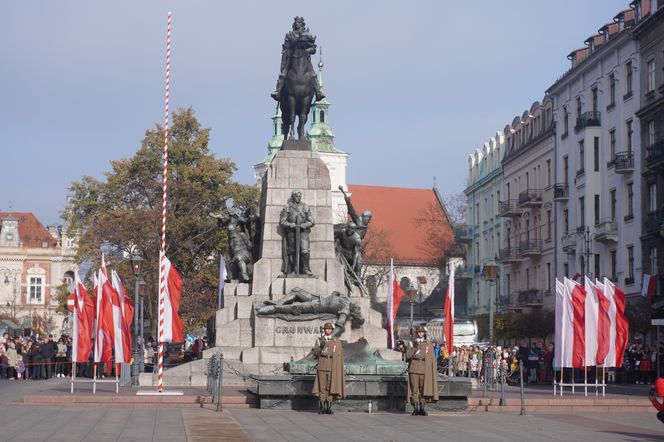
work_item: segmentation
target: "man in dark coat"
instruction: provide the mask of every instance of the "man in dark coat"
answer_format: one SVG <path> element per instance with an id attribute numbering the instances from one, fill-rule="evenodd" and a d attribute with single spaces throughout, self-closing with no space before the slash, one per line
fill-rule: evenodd
<path id="1" fill-rule="evenodd" d="M 313 395 L 319 397 L 319 414 L 333 414 L 331 407 L 331 402 L 336 399 L 343 398 L 346 396 L 345 390 L 344 367 L 343 350 L 341 341 L 332 334 L 334 327 L 329 321 L 323 325 L 324 335 L 316 341 L 313 352 L 318 361 L 316 375 L 314 382 Z"/>
<path id="2" fill-rule="evenodd" d="M 409 374 L 408 379 L 408 400 L 413 406 L 413 416 L 418 415 L 428 416 L 428 414 L 425 409 L 425 403 L 438 401 L 439 397 L 438 384 L 438 375 L 437 371 L 434 347 L 432 343 L 427 340 L 425 335 L 426 331 L 422 325 L 416 328 L 416 338 L 412 340 L 406 351 L 406 359 L 409 365 L 408 370 Z"/>

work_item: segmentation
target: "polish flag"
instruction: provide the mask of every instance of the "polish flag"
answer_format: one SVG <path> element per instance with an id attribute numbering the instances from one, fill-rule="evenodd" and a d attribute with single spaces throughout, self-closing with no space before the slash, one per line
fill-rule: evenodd
<path id="1" fill-rule="evenodd" d="M 612 323 L 610 314 L 611 306 L 611 302 L 608 297 L 604 294 L 604 285 L 596 281 L 594 284 L 596 293 L 598 298 L 598 346 L 596 356 L 596 365 L 601 366 L 599 365 L 607 366 L 607 362 L 612 363 L 608 357 L 611 346 L 611 329 L 615 322 L 615 308 L 614 311 L 614 319 Z M 615 330 L 613 333 L 615 339 Z"/>
<path id="2" fill-rule="evenodd" d="M 94 358 L 94 362 L 111 362 L 114 344 L 114 325 L 112 305 L 112 294 L 114 290 L 108 280 L 104 257 L 102 256 L 102 266 L 95 280 L 96 316 L 96 341 Z"/>
<path id="3" fill-rule="evenodd" d="M 614 300 L 615 306 L 615 326 L 616 330 L 615 345 L 615 367 L 618 368 L 622 367 L 624 354 L 627 344 L 629 331 L 629 327 L 625 312 L 626 300 L 624 292 L 613 284 L 607 277 L 604 283 L 606 293 Z"/>
<path id="4" fill-rule="evenodd" d="M 114 343 L 116 362 L 123 362 L 127 363 L 131 362 L 132 356 L 132 339 L 131 326 L 134 314 L 134 306 L 129 296 L 127 296 L 126 291 L 116 271 L 113 269 L 111 277 L 113 292 L 112 304 L 113 310 L 113 317 L 115 338 Z"/>
<path id="5" fill-rule="evenodd" d="M 585 309 L 586 293 L 584 287 L 572 280 L 566 279 L 566 288 L 571 297 L 572 311 L 573 334 L 572 357 L 572 368 L 578 368 L 584 367 L 585 357 Z"/>
<path id="6" fill-rule="evenodd" d="M 608 348 L 604 363 L 605 367 L 616 367 L 616 306 L 613 291 L 609 289 L 607 284 L 596 279 L 596 284 L 603 297 L 609 302 L 608 313 L 609 327 Z M 600 299 L 600 308 L 602 308 L 602 302 Z"/>
<path id="7" fill-rule="evenodd" d="M 599 330 L 598 326 L 599 320 L 599 296 L 597 292 L 597 288 L 591 280 L 586 275 L 585 280 L 585 290 L 586 294 L 585 303 L 585 310 L 584 314 L 585 318 L 585 351 L 584 366 L 593 366 L 597 365 L 596 359 L 599 347 L 598 342 Z"/>
<path id="8" fill-rule="evenodd" d="M 72 362 L 88 362 L 93 342 L 92 338 L 94 325 L 94 317 L 95 307 L 93 302 L 79 278 L 79 274 L 76 271 L 75 276 L 74 305 L 73 316 L 72 351 Z"/>
<path id="9" fill-rule="evenodd" d="M 181 304 L 182 284 L 182 279 L 180 275 L 167 257 L 164 257 L 164 274 L 167 275 L 167 282 L 165 287 L 164 300 L 164 317 L 163 342 L 184 342 L 183 327 L 182 321 L 178 313 Z"/>
<path id="10" fill-rule="evenodd" d="M 386 311 L 386 322 L 388 334 L 388 342 L 389 348 L 394 348 L 394 320 L 404 294 L 404 292 L 397 281 L 393 266 L 393 260 L 391 259 L 389 279 L 388 280 L 388 291 Z"/>
<path id="11" fill-rule="evenodd" d="M 447 294 L 444 307 L 445 313 L 444 333 L 448 354 L 452 354 L 454 344 L 453 340 L 454 332 L 454 302 L 455 290 L 454 286 L 455 276 L 454 277 L 455 270 L 454 266 L 451 266 L 448 283 Z"/>
<path id="12" fill-rule="evenodd" d="M 641 295 L 643 296 L 652 297 L 655 293 L 656 289 L 657 277 L 643 273 L 643 278 Z"/>
<path id="13" fill-rule="evenodd" d="M 554 329 L 555 333 L 554 338 L 554 351 L 553 366 L 557 368 L 561 367 L 562 357 L 564 329 L 563 328 L 564 300 L 564 284 L 556 278 L 555 317 L 555 324 Z"/>
<path id="14" fill-rule="evenodd" d="M 563 283 L 561 315 L 561 346 L 560 367 L 569 368 L 573 366 L 574 342 L 574 310 L 572 300 L 572 289 L 575 283 L 571 280 L 565 277 Z"/>

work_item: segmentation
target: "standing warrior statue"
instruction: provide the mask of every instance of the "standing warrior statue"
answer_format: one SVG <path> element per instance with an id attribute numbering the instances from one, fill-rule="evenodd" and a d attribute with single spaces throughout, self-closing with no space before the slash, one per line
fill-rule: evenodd
<path id="1" fill-rule="evenodd" d="M 279 223 L 282 229 L 283 240 L 282 241 L 282 272 L 287 275 L 313 275 L 310 269 L 309 262 L 310 255 L 309 250 L 309 234 L 311 229 L 314 225 L 314 218 L 308 205 L 302 202 L 302 191 L 293 191 L 287 203 L 281 211 Z"/>
<path id="2" fill-rule="evenodd" d="M 210 216 L 217 219 L 218 226 L 227 227 L 228 235 L 228 265 L 229 275 L 232 280 L 236 279 L 245 282 L 250 281 L 250 276 L 253 262 L 252 251 L 253 244 L 251 238 L 252 236 L 251 227 L 253 219 L 249 211 L 244 212 L 240 209 L 236 207 L 217 213 L 211 213 Z"/>
<path id="3" fill-rule="evenodd" d="M 426 402 L 435 402 L 439 400 L 438 377 L 435 354 L 433 344 L 427 340 L 425 335 L 426 331 L 422 325 L 416 328 L 416 337 L 405 350 L 409 376 L 407 384 L 408 388 L 407 400 L 412 404 L 413 408 L 412 416 L 419 415 L 427 416 L 428 414 L 425 409 Z"/>
<path id="4" fill-rule="evenodd" d="M 314 69 L 311 63 L 311 55 L 316 53 L 315 36 L 310 34 L 303 17 L 295 17 L 292 30 L 286 34 L 282 49 L 282 55 L 280 71 L 275 91 L 271 94 L 272 98 L 279 102 L 282 114 L 282 132 L 286 140 L 294 129 L 296 115 L 299 119 L 297 130 L 298 139 L 303 139 L 305 126 L 312 101 L 315 92 L 316 101 L 322 100 L 325 96 L 318 83 Z"/>

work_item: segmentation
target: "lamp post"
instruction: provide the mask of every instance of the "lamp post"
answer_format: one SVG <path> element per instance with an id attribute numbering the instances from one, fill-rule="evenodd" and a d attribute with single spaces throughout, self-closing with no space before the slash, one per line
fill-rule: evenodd
<path id="1" fill-rule="evenodd" d="M 0 268 L 0 272 L 4 275 L 4 285 L 9 286 L 11 281 L 12 287 L 12 293 L 13 299 L 11 305 L 12 318 L 16 318 L 17 289 L 17 281 L 22 272 L 21 269 L 16 269 Z"/>
<path id="2" fill-rule="evenodd" d="M 135 277 L 134 292 L 134 335 L 135 337 L 133 349 L 132 380 L 132 386 L 138 387 L 139 383 L 139 360 L 141 356 L 139 347 L 142 339 L 139 336 L 139 305 L 140 307 L 139 299 L 139 295 L 141 279 L 143 258 L 138 254 L 133 254 L 131 259 L 132 261 L 132 266 Z"/>
<path id="3" fill-rule="evenodd" d="M 494 341 L 494 313 L 495 307 L 494 296 L 494 292 L 493 288 L 497 277 L 498 267 L 492 259 L 484 265 L 484 276 L 489 285 L 489 341 L 492 345 Z"/>
<path id="4" fill-rule="evenodd" d="M 418 294 L 418 291 L 416 287 L 411 283 L 409 283 L 408 289 L 406 292 L 410 305 L 410 332 L 412 336 L 413 330 L 413 314 L 414 304 Z"/>

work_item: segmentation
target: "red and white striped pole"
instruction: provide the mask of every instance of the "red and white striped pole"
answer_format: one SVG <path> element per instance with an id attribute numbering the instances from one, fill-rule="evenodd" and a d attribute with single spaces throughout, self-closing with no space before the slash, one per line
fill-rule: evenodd
<path id="1" fill-rule="evenodd" d="M 165 111 L 164 134 L 163 169 L 162 219 L 161 240 L 159 276 L 159 311 L 158 334 L 159 345 L 158 356 L 158 392 L 163 392 L 163 342 L 165 311 L 165 287 L 166 283 L 165 266 L 166 228 L 167 194 L 168 166 L 169 119 L 169 99 L 170 77 L 171 24 L 171 11 L 168 12 L 167 29 L 166 72 L 165 93 Z"/>

